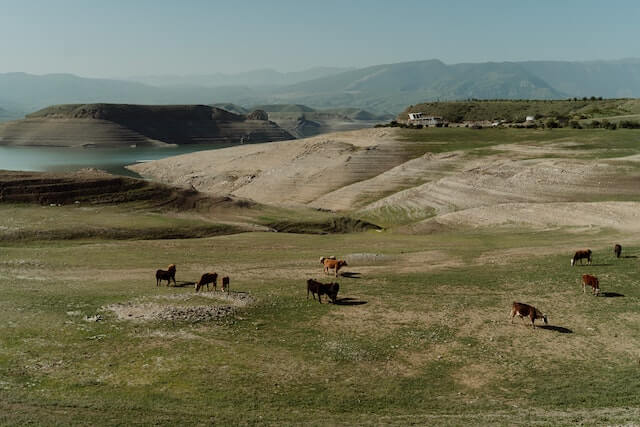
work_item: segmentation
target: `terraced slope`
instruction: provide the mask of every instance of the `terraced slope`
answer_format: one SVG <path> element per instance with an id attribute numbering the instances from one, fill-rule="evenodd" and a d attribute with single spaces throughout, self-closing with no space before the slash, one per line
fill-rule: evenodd
<path id="1" fill-rule="evenodd" d="M 201 144 L 234 143 L 243 140 L 249 143 L 293 139 L 294 137 L 273 122 L 258 120 L 248 120 L 243 116 L 231 113 L 214 107 L 193 105 L 181 106 L 148 106 L 113 104 L 74 104 L 50 107 L 29 115 L 26 119 L 10 122 L 0 125 L 0 145 L 60 146 L 160 146 L 168 144 Z"/>
<path id="2" fill-rule="evenodd" d="M 233 148 L 171 158 L 130 167 L 142 175 L 168 183 L 189 184 L 202 191 L 218 194 L 230 194 L 277 206 L 304 206 L 359 216 L 379 225 L 400 226 L 412 232 L 428 232 L 436 226 L 451 226 L 457 220 L 461 226 L 473 226 L 476 219 L 479 223 L 509 225 L 519 223 L 538 226 L 549 221 L 536 221 L 536 215 L 558 203 L 575 203 L 576 210 L 588 207 L 584 203 L 618 202 L 625 201 L 635 204 L 640 198 L 640 166 L 636 131 L 560 130 L 555 131 L 442 129 L 403 131 L 392 129 L 371 129 L 332 134 L 297 141 Z M 599 211 L 623 215 L 613 225 L 625 227 L 635 219 L 627 205 L 611 205 Z M 565 205 L 557 210 L 558 215 L 565 215 L 572 210 Z M 483 216 L 501 216 L 502 221 L 488 221 Z M 601 213 L 602 225 L 613 226 Z M 573 220 L 558 219 L 558 223 L 575 224 Z M 469 215 L 446 215 L 469 211 Z"/>
<path id="3" fill-rule="evenodd" d="M 405 161 L 409 157 L 405 147 L 397 145 L 388 130 L 366 130 L 322 136 L 301 140 L 237 147 L 200 153 L 195 156 L 187 155 L 131 166 L 130 169 L 163 182 L 181 185 L 193 185 L 197 190 L 217 194 L 229 194 L 255 200 L 262 203 L 281 205 L 313 205 L 316 200 L 331 192 L 360 181 L 369 179 Z"/>

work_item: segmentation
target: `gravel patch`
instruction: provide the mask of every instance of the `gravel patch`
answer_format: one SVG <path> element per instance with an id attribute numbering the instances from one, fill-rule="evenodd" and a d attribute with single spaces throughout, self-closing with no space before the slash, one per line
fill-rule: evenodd
<path id="1" fill-rule="evenodd" d="M 245 307 L 254 302 L 254 298 L 247 293 L 235 292 L 228 293 L 216 292 L 202 292 L 197 293 L 165 295 L 138 299 L 130 301 L 103 306 L 100 310 L 113 312 L 118 320 L 126 320 L 142 322 L 147 321 L 182 321 L 192 323 L 220 320 L 235 314 L 238 307 Z M 177 302 L 189 302 L 195 300 L 201 301 L 201 297 L 213 300 L 211 305 L 196 304 L 192 305 L 176 305 Z"/>

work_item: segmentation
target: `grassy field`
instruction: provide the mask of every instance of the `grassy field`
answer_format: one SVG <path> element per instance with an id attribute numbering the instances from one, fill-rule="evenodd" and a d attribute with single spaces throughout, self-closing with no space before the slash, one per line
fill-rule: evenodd
<path id="1" fill-rule="evenodd" d="M 154 424 L 252 424 L 275 423 L 345 424 L 458 424 L 472 422 L 511 424 L 516 413 L 520 423 L 540 422 L 557 424 L 630 422 L 638 418 L 640 311 L 637 248 L 624 244 L 627 258 L 613 259 L 608 232 L 586 235 L 522 232 L 467 232 L 441 233 L 426 237 L 373 232 L 323 236 L 263 233 L 249 233 L 200 239 L 160 241 L 80 241 L 4 242 L 0 250 L 0 265 L 4 273 L 0 309 L 0 422 L 7 424 Z M 177 296 L 184 304 L 201 305 L 190 287 L 155 287 L 154 270 L 169 263 L 178 264 L 178 281 L 195 281 L 202 271 L 214 270 L 232 277 L 232 291 L 250 293 L 254 301 L 231 317 L 211 322 L 119 320 L 106 306 L 117 303 L 175 305 Z M 349 259 L 348 277 L 340 277 L 342 304 L 332 305 L 306 300 L 305 278 L 323 278 L 317 258 L 328 253 Z M 513 299 L 534 304 L 549 316 L 551 327 L 533 329 L 507 317 Z M 569 268 L 570 249 L 589 244 L 595 252 L 594 266 Z M 577 278 L 587 271 L 600 277 L 605 298 L 582 294 Z"/>
<path id="2" fill-rule="evenodd" d="M 552 146 L 560 143 L 573 143 L 565 148 L 573 150 L 572 157 L 579 159 L 605 158 L 626 156 L 638 153 L 640 146 L 639 134 L 637 130 L 623 129 L 612 131 L 604 129 L 571 129 L 567 128 L 546 130 L 510 129 L 509 128 L 472 130 L 465 128 L 427 128 L 423 129 L 403 129 L 400 133 L 401 141 L 410 142 L 406 148 L 415 155 L 421 155 L 426 152 L 435 153 L 440 153 L 464 150 L 472 154 L 483 155 L 492 154 L 491 148 L 498 145 L 511 144 L 522 144 L 533 147 L 539 147 Z"/>

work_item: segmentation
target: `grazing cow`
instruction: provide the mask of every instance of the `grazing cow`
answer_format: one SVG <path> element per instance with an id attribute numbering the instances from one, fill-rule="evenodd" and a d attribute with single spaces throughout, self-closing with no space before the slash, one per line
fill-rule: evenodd
<path id="1" fill-rule="evenodd" d="M 227 276 L 226 276 L 222 278 L 222 292 L 226 292 L 225 291 L 229 292 L 230 290 L 230 278 Z"/>
<path id="2" fill-rule="evenodd" d="M 521 320 L 525 317 L 529 317 L 531 321 L 532 327 L 535 328 L 535 323 L 534 323 L 536 319 L 542 319 L 546 325 L 548 322 L 547 316 L 540 312 L 539 310 L 532 306 L 527 304 L 517 302 L 513 302 L 511 312 L 510 314 L 511 318 L 511 323 L 513 323 L 513 319 L 516 314 L 521 318 Z"/>
<path id="3" fill-rule="evenodd" d="M 582 266 L 582 261 L 583 259 L 587 259 L 587 264 L 591 266 L 592 260 L 592 251 L 589 249 L 582 249 L 584 250 L 580 250 L 576 251 L 572 259 L 571 260 L 571 266 L 574 266 L 579 259 Z"/>
<path id="4" fill-rule="evenodd" d="M 329 274 L 329 269 L 334 269 L 335 271 L 335 277 L 339 276 L 338 275 L 338 271 L 344 266 L 348 266 L 347 262 L 343 260 L 329 259 L 325 259 L 323 260 L 324 270 L 325 274 Z"/>
<path id="5" fill-rule="evenodd" d="M 614 252 L 617 258 L 620 258 L 621 254 L 622 248 L 620 244 L 615 244 L 614 248 Z"/>
<path id="6" fill-rule="evenodd" d="M 322 257 L 320 258 L 320 262 L 323 266 L 324 265 L 324 261 L 328 259 L 331 260 L 336 260 L 336 257 L 334 256 L 331 256 L 327 257 Z"/>
<path id="7" fill-rule="evenodd" d="M 334 283 L 324 284 L 313 279 L 307 279 L 307 300 L 310 292 L 312 294 L 314 301 L 316 293 L 318 296 L 318 302 L 321 303 L 321 298 L 323 294 L 326 294 L 335 304 L 339 290 L 339 283 Z"/>
<path id="8" fill-rule="evenodd" d="M 600 292 L 599 281 L 597 277 L 587 274 L 586 274 L 582 276 L 582 285 L 583 293 L 585 293 L 586 286 L 591 286 L 592 290 L 592 293 L 597 296 L 598 296 Z"/>
<path id="9" fill-rule="evenodd" d="M 204 273 L 196 285 L 195 290 L 197 293 L 205 284 L 207 287 L 207 291 L 209 291 L 209 283 L 213 284 L 214 291 L 218 290 L 217 289 L 217 282 L 218 274 L 214 272 L 215 273 Z"/>
<path id="10" fill-rule="evenodd" d="M 162 280 L 167 280 L 167 285 L 168 287 L 172 279 L 176 286 L 176 281 L 175 277 L 176 271 L 176 265 L 171 263 L 166 271 L 159 268 L 156 272 L 156 286 L 160 286 Z"/>

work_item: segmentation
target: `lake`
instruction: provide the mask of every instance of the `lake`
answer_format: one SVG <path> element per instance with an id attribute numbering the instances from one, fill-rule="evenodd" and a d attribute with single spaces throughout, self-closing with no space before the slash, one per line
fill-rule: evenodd
<path id="1" fill-rule="evenodd" d="M 51 171 L 74 171 L 84 168 L 98 168 L 114 174 L 130 176 L 138 176 L 134 172 L 127 170 L 124 166 L 140 162 L 160 159 L 172 156 L 206 150 L 225 148 L 238 144 L 218 145 L 185 145 L 159 148 L 155 147 L 125 148 L 72 148 L 50 147 L 6 147 L 0 146 L 0 170 Z"/>

